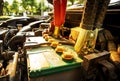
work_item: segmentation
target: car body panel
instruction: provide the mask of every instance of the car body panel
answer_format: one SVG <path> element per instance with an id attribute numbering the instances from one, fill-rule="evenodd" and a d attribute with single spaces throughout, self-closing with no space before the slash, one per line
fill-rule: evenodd
<path id="1" fill-rule="evenodd" d="M 12 18 L 11 18 L 5 21 L 0 24 L 0 27 L 7 28 L 11 28 L 9 29 L 14 28 L 12 29 L 17 28 L 17 24 L 22 24 L 22 26 L 28 25 L 30 23 L 34 21 L 40 20 L 39 19 L 28 17 L 14 17 Z"/>

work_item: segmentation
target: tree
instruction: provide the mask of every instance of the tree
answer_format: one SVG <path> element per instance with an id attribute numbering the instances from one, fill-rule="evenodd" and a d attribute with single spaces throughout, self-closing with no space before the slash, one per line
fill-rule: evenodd
<path id="1" fill-rule="evenodd" d="M 32 13 L 36 12 L 35 6 L 36 8 L 37 6 L 37 4 L 35 0 L 29 0 L 29 5 L 31 8 L 29 11 Z"/>
<path id="2" fill-rule="evenodd" d="M 3 15 L 3 4 L 4 4 L 3 0 L 0 0 L 0 16 Z"/>
<path id="3" fill-rule="evenodd" d="M 37 8 L 36 6 L 37 10 L 36 9 L 37 13 L 37 14 L 41 14 L 41 3 L 38 3 Z"/>
<path id="4" fill-rule="evenodd" d="M 10 8 L 11 8 L 11 11 L 16 14 L 20 13 L 19 12 L 19 4 L 17 0 L 14 0 Z"/>
<path id="5" fill-rule="evenodd" d="M 34 13 L 36 11 L 35 8 L 36 6 L 37 8 L 37 5 L 36 0 L 22 0 L 21 6 L 24 6 L 22 7 L 26 10 L 24 11 L 30 11 L 28 12 Z"/>
<path id="6" fill-rule="evenodd" d="M 27 8 L 28 4 L 26 0 L 22 0 L 21 5 L 21 7 L 22 5 L 24 9 L 27 10 Z"/>
<path id="7" fill-rule="evenodd" d="M 5 15 L 9 14 L 9 4 L 6 0 L 4 3 L 3 10 L 3 14 Z"/>

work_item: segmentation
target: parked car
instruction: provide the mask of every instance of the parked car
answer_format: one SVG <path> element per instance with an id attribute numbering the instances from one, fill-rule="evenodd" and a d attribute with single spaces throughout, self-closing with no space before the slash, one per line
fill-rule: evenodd
<path id="1" fill-rule="evenodd" d="M 51 21 L 51 18 L 46 19 L 48 20 L 40 20 L 32 22 L 27 25 L 22 27 L 23 28 L 16 33 L 16 32 L 17 31 L 12 29 L 10 32 L 10 34 L 6 34 L 6 36 L 4 40 L 5 42 L 6 40 L 5 45 L 5 47 L 8 49 L 9 46 L 9 49 L 13 51 L 17 51 L 18 49 L 18 47 L 22 47 L 24 42 L 25 42 L 25 37 L 26 37 L 28 32 L 30 32 L 34 31 L 36 36 L 41 35 L 42 35 L 42 32 L 44 28 L 47 28 L 47 26 L 40 30 L 39 28 L 41 23 L 47 23 Z M 16 34 L 17 35 L 13 35 L 14 31 Z M 12 35 L 10 38 L 11 33 Z"/>
<path id="2" fill-rule="evenodd" d="M 40 24 L 46 21 L 42 20 L 38 20 L 40 21 L 36 21 L 32 22 L 29 24 L 23 27 L 20 31 L 21 32 L 33 31 L 31 30 L 34 28 L 39 28 Z"/>
<path id="3" fill-rule="evenodd" d="M 11 18 L 1 23 L 0 22 L 0 27 L 12 29 L 16 29 L 18 26 L 19 25 L 23 26 L 27 25 L 32 22 L 35 21 L 39 20 L 39 19 L 31 17 L 15 17 Z"/>
<path id="4" fill-rule="evenodd" d="M 23 27 L 20 31 L 21 32 L 31 31 L 36 28 L 39 28 L 41 23 L 48 23 L 53 19 L 50 17 L 45 20 L 40 20 L 32 22 L 29 24 Z M 44 29 L 44 28 L 43 27 L 43 29 Z"/>

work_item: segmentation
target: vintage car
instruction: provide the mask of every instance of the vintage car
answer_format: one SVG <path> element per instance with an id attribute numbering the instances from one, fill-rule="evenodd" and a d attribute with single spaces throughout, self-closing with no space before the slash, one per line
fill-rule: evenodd
<path id="1" fill-rule="evenodd" d="M 6 40 L 5 46 L 10 48 L 11 50 L 16 51 L 18 50 L 18 47 L 22 47 L 22 46 L 25 41 L 25 37 L 30 36 L 42 36 L 42 31 L 50 25 L 48 23 L 50 22 L 51 18 L 46 19 L 48 20 L 40 20 L 32 22 L 27 25 L 22 27 L 19 31 L 18 30 L 15 36 L 14 33 L 15 32 L 17 31 L 15 29 L 11 29 L 12 36 L 10 37 L 11 34 L 8 33 L 5 37 L 4 39 L 4 43 Z M 42 23 L 46 23 L 46 27 L 45 25 L 44 28 L 40 28 L 40 26 Z M 30 35 L 31 34 L 27 34 L 31 32 L 31 33 L 34 32 L 34 34 Z"/>
<path id="2" fill-rule="evenodd" d="M 40 20 L 39 19 L 31 17 L 14 17 L 12 18 L 11 18 L 5 21 L 0 24 L 0 27 L 7 28 L 14 29 L 18 27 L 18 25 L 24 26 L 34 21 Z"/>

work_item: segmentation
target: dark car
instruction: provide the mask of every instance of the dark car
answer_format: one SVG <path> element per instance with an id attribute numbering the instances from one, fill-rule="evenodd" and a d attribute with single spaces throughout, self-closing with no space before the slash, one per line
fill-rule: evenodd
<path id="1" fill-rule="evenodd" d="M 28 32 L 28 31 L 32 31 L 32 29 L 34 27 L 36 28 L 36 27 L 39 27 L 40 23 L 45 22 L 43 20 L 40 20 L 40 21 L 34 21 L 34 22 L 29 23 L 29 24 L 27 23 L 25 26 L 22 27 L 21 30 L 16 29 L 16 27 L 15 28 L 12 28 L 7 31 L 7 33 L 5 35 L 3 40 L 4 40 L 4 51 L 5 49 L 8 49 L 8 46 L 12 51 L 17 51 L 18 48 L 18 46 L 22 46 L 25 38 L 26 32 Z M 11 27 L 13 27 L 12 25 Z M 23 20 L 24 21 L 24 20 Z M 27 25 L 28 24 L 28 25 Z"/>
<path id="2" fill-rule="evenodd" d="M 32 22 L 29 24 L 23 27 L 20 31 L 21 32 L 33 31 L 31 30 L 34 28 L 39 28 L 40 24 L 46 21 L 42 20 L 38 20 L 40 21 L 36 21 Z"/>
<path id="3" fill-rule="evenodd" d="M 36 28 L 39 28 L 41 24 L 42 23 L 46 23 L 47 27 L 48 26 L 47 22 L 48 23 L 53 19 L 50 17 L 45 20 L 40 20 L 32 22 L 29 24 L 23 27 L 20 31 L 21 32 L 31 31 Z M 45 27 L 47 28 L 46 25 Z M 43 27 L 43 29 L 44 29 L 44 28 Z"/>
<path id="4" fill-rule="evenodd" d="M 16 29 L 18 25 L 24 26 L 27 25 L 32 22 L 35 21 L 39 20 L 39 19 L 31 17 L 14 17 L 12 18 L 11 18 L 1 23 L 0 26 L 1 27 L 5 28 Z"/>
<path id="5" fill-rule="evenodd" d="M 17 35 L 12 35 L 11 38 L 8 34 L 8 36 L 6 36 L 5 42 L 6 41 L 6 43 L 5 46 L 8 47 L 13 51 L 17 51 L 18 47 L 22 47 L 24 42 L 25 42 L 25 37 L 30 36 L 30 35 L 26 33 L 33 31 L 34 31 L 36 37 L 37 36 L 41 36 L 42 35 L 42 31 L 46 28 L 48 27 L 49 23 L 51 20 L 51 18 L 49 18 L 45 20 L 40 20 L 32 22 L 25 26 L 22 26 L 24 27 L 15 34 Z M 46 23 L 46 27 L 45 25 L 44 28 L 39 29 L 41 28 L 39 28 L 41 24 L 42 23 Z M 12 33 L 16 32 L 16 30 L 11 30 L 11 34 Z M 6 40 L 7 39 L 8 39 L 7 42 Z"/>

